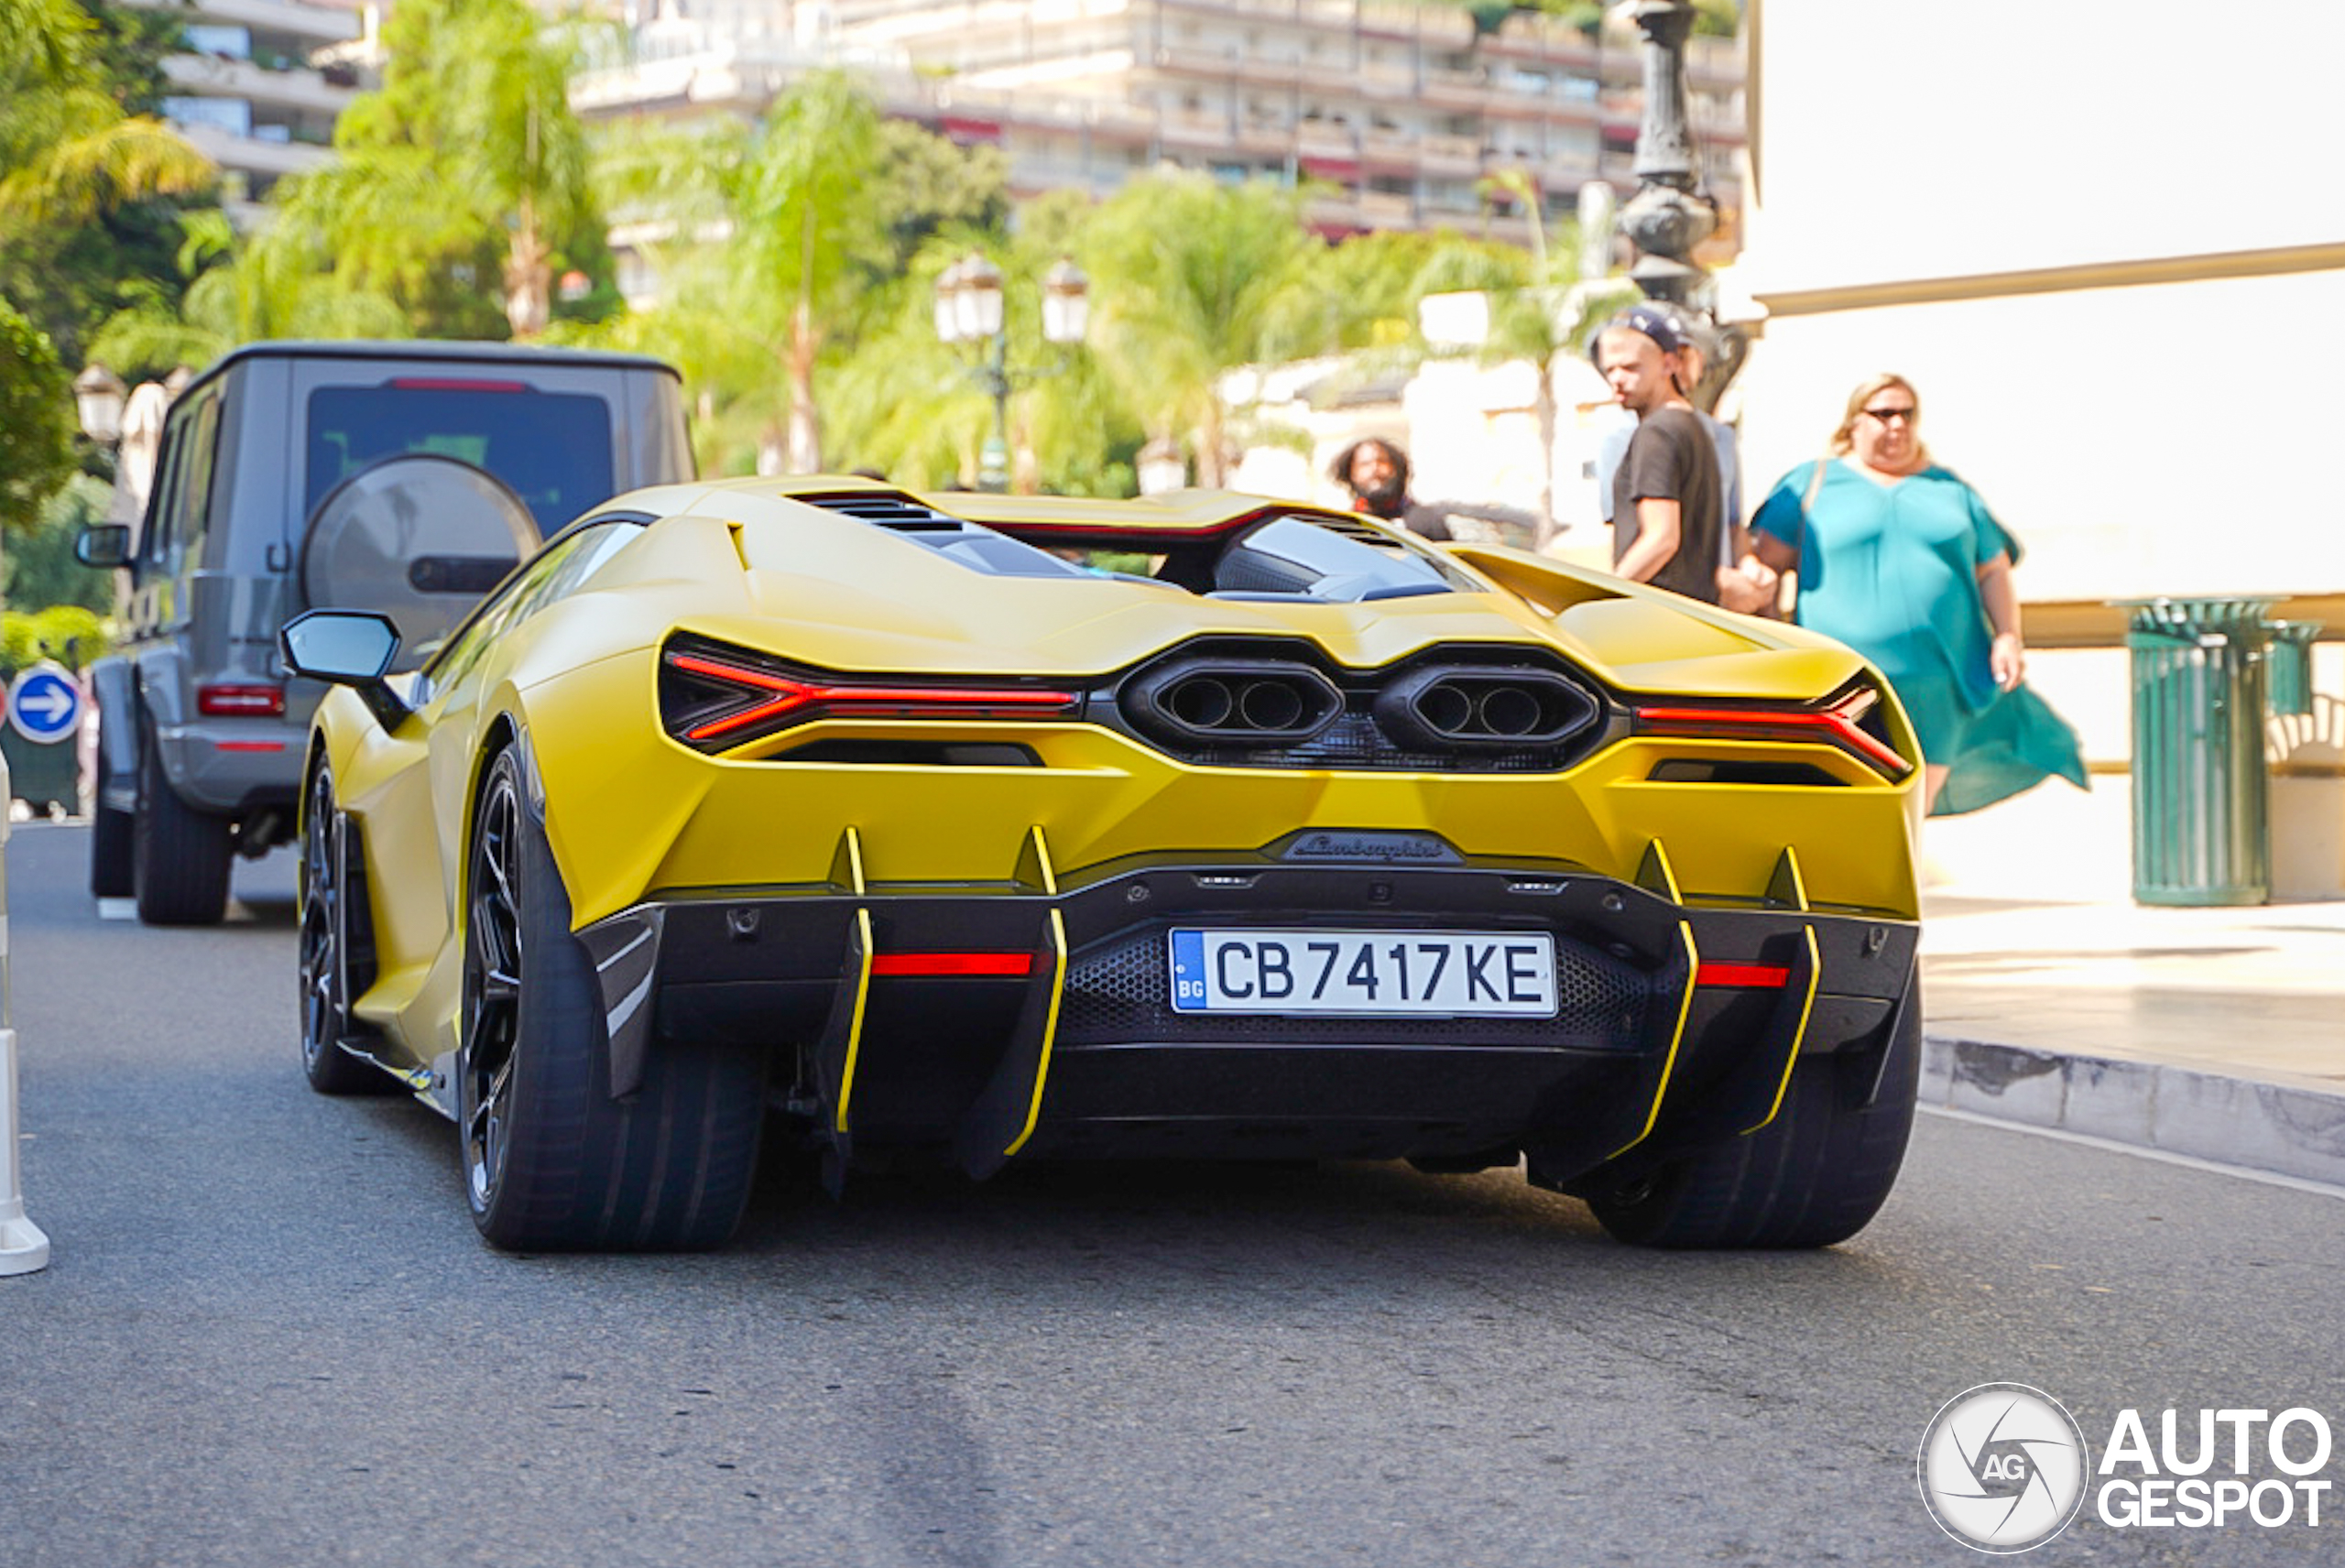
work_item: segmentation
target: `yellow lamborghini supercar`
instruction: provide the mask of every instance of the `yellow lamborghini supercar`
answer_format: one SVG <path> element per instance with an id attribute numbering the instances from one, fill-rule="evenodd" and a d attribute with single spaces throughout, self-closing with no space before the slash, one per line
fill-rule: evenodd
<path id="1" fill-rule="evenodd" d="M 306 1073 L 329 1094 L 404 1085 L 456 1120 L 472 1212 L 492 1243 L 524 1248 L 710 1247 L 737 1225 L 764 1138 L 818 1156 L 834 1188 L 860 1164 L 933 1158 L 984 1177 L 1014 1159 L 1402 1157 L 1431 1171 L 1522 1164 L 1531 1181 L 1582 1196 L 1616 1236 L 1662 1247 L 1820 1247 L 1860 1230 L 1891 1190 L 1909 1132 L 1917 1068 L 1915 742 L 1886 684 L 1853 653 L 1816 637 L 1503 548 L 1438 547 L 1343 512 L 1216 493 L 1131 502 L 911 494 L 858 479 L 803 477 L 660 487 L 621 496 L 562 531 L 409 670 L 384 616 L 322 608 L 286 627 L 289 667 L 337 686 L 317 708 L 303 791 L 300 965 Z"/>

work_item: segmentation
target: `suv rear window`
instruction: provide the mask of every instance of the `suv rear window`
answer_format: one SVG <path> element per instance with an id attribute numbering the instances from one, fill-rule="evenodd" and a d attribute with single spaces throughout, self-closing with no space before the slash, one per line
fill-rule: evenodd
<path id="1" fill-rule="evenodd" d="M 308 516 L 342 480 L 387 458 L 421 452 L 456 458 L 492 474 L 519 497 L 546 535 L 613 494 L 616 486 L 608 403 L 594 395 L 541 392 L 517 384 L 416 377 L 396 379 L 377 386 L 323 387 L 310 396 L 303 512 Z"/>

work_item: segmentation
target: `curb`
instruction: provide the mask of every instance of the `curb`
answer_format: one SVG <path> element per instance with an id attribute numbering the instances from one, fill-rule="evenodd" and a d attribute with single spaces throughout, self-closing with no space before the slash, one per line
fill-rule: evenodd
<path id="1" fill-rule="evenodd" d="M 2345 1187 L 2345 1092 L 2238 1078 L 2165 1064 L 2057 1053 L 1942 1036 L 1925 1036 L 1919 1104 L 2020 1125 L 2041 1127 L 2222 1165 Z"/>

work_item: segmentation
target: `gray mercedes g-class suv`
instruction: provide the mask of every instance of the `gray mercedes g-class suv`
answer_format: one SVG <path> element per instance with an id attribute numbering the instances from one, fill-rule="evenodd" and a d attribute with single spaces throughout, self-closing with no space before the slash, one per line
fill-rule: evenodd
<path id="1" fill-rule="evenodd" d="M 98 897 L 135 896 L 138 918 L 149 924 L 211 924 L 224 917 L 233 854 L 256 857 L 294 836 L 306 728 L 322 686 L 289 676 L 278 659 L 278 628 L 295 614 L 323 605 L 381 609 L 396 621 L 411 660 L 442 637 L 545 537 L 620 490 L 693 477 L 678 373 L 656 360 L 623 354 L 416 340 L 412 342 L 260 342 L 233 351 L 192 381 L 169 408 L 143 525 L 93 525 L 76 542 L 82 561 L 126 573 L 122 647 L 92 669 L 100 727 L 91 886 Z"/>

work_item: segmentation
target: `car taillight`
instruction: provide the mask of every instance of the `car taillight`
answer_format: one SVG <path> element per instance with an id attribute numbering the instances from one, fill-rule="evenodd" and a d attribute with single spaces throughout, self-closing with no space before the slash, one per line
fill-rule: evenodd
<path id="1" fill-rule="evenodd" d="M 1011 681 L 971 681 L 857 678 L 790 668 L 743 651 L 689 645 L 671 646 L 664 651 L 660 699 L 663 725 L 679 741 L 710 752 L 724 749 L 802 724 L 826 718 L 945 720 L 1053 718 L 1074 713 L 1081 701 L 1078 691 Z"/>
<path id="2" fill-rule="evenodd" d="M 1821 705 L 1807 707 L 1669 703 L 1638 706 L 1632 710 L 1637 733 L 1697 738 L 1786 741 L 1827 744 L 1840 749 L 1892 780 L 1903 779 L 1914 771 L 1914 765 L 1862 724 L 1880 698 L 1870 686 L 1858 686 Z"/>
<path id="3" fill-rule="evenodd" d="M 221 683 L 198 686 L 196 695 L 198 713 L 210 716 L 281 716 L 286 711 L 283 687 L 273 684 L 238 684 Z"/>

